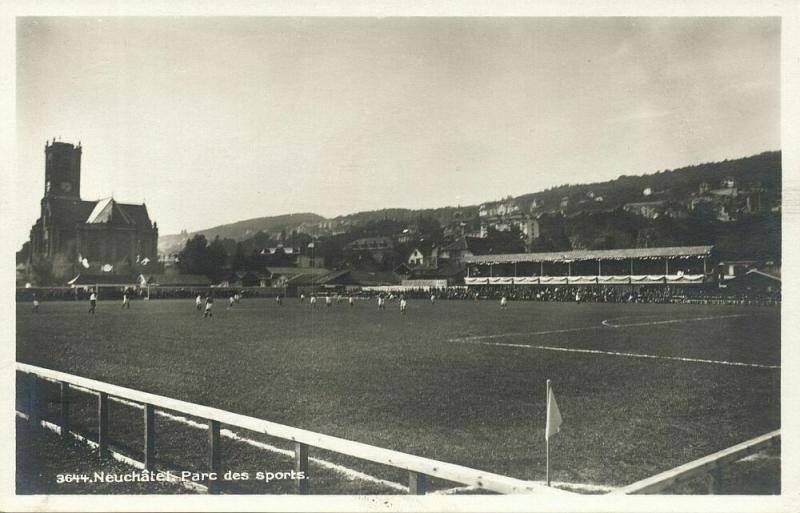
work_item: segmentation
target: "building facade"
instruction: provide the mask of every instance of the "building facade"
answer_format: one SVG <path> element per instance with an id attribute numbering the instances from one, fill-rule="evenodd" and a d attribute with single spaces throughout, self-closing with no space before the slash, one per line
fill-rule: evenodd
<path id="1" fill-rule="evenodd" d="M 125 204 L 116 202 L 112 197 L 96 201 L 83 201 L 80 196 L 82 146 L 53 141 L 45 144 L 45 184 L 40 217 L 30 230 L 30 258 L 62 256 L 76 263 L 79 257 L 89 264 L 105 265 L 123 261 L 136 262 L 144 259 L 157 260 L 158 229 L 156 223 L 151 221 L 145 205 Z"/>

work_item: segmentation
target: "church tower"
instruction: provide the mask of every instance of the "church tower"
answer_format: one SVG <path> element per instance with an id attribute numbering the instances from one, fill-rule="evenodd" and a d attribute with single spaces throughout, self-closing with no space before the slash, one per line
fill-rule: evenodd
<path id="1" fill-rule="evenodd" d="M 78 146 L 69 143 L 58 142 L 54 141 L 50 143 L 46 143 L 45 148 L 46 163 L 44 197 L 58 197 L 74 199 L 80 199 L 80 170 L 82 149 L 79 142 Z"/>

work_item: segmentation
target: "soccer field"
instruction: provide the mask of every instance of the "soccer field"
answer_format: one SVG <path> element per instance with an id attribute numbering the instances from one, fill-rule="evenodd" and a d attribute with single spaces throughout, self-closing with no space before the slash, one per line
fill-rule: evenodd
<path id="1" fill-rule="evenodd" d="M 774 307 L 512 302 L 504 309 L 489 301 L 409 301 L 407 315 L 401 315 L 396 302 L 379 312 L 374 301 L 310 306 L 288 298 L 281 307 L 272 300 L 246 299 L 231 309 L 218 300 L 213 318 L 203 319 L 190 300 L 137 301 L 126 311 L 116 302 L 99 302 L 96 316 L 87 315 L 88 304 L 73 302 L 44 303 L 36 315 L 26 303 L 17 306 L 17 357 L 18 361 L 400 451 L 524 479 L 543 480 L 545 469 L 545 381 L 551 379 L 564 423 L 551 445 L 554 481 L 620 487 L 780 427 L 780 310 Z"/>

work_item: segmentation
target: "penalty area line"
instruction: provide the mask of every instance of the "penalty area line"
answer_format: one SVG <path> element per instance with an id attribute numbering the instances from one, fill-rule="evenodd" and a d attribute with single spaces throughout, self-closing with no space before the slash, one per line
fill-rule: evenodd
<path id="1" fill-rule="evenodd" d="M 746 367 L 769 369 L 781 369 L 781 365 L 773 365 L 753 363 L 725 361 L 694 358 L 643 354 L 606 351 L 590 349 L 570 348 L 537 345 L 474 341 L 468 340 L 451 339 L 450 342 L 465 343 L 492 346 L 565 352 L 603 355 L 650 359 L 658 359 L 687 362 Z"/>
<path id="2" fill-rule="evenodd" d="M 731 315 L 702 317 L 643 322 L 624 324 L 613 324 L 612 321 L 622 319 L 622 318 L 602 320 L 599 325 L 560 329 L 526 332 L 515 332 L 485 335 L 475 335 L 449 339 L 448 342 L 467 342 L 491 339 L 517 337 L 533 336 L 577 332 L 595 330 L 601 330 L 607 328 L 619 328 L 690 322 L 751 316 L 753 314 L 733 314 Z"/>
<path id="3" fill-rule="evenodd" d="M 622 324 L 614 324 L 612 321 L 621 319 L 607 319 L 600 322 L 604 326 L 614 328 L 645 326 L 678 323 L 709 320 L 746 317 L 753 315 L 751 314 L 730 314 L 732 315 L 711 316 L 691 318 L 675 319 Z"/>

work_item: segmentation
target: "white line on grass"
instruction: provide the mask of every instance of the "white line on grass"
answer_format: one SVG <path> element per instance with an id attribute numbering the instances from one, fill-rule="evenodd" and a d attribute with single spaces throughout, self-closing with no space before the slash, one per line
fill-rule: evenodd
<path id="1" fill-rule="evenodd" d="M 409 492 L 408 486 L 386 480 L 319 458 L 309 457 L 309 461 L 313 462 L 322 467 L 340 473 L 351 481 L 360 480 L 371 482 L 405 493 Z M 266 451 L 293 457 L 295 451 L 279 448 L 269 444 L 244 437 L 228 429 L 220 429 L 220 435 L 227 438 L 253 446 Z M 197 422 L 183 416 L 171 414 L 161 410 L 155 410 L 155 414 L 168 419 L 197 429 L 208 430 L 207 424 Z M 143 410 L 142 404 L 115 397 L 108 397 L 113 401 Z M 95 394 L 92 390 L 78 386 L 72 385 L 76 389 Z"/>
<path id="2" fill-rule="evenodd" d="M 318 458 L 309 457 L 309 461 L 313 462 L 321 467 L 334 471 L 346 477 L 351 481 L 358 480 L 366 481 L 387 487 L 405 494 L 409 492 L 409 487 L 398 483 L 378 478 L 351 468 Z M 277 453 L 290 457 L 294 457 L 294 451 L 277 447 L 269 444 L 244 437 L 228 429 L 220 429 L 220 435 L 235 441 L 241 442 L 266 451 Z M 182 416 L 171 414 L 161 410 L 155 410 L 155 414 L 173 421 L 198 429 L 207 430 L 208 426 Z M 609 491 L 613 489 L 605 486 L 592 484 L 559 482 L 555 483 L 558 487 L 589 491 Z M 477 489 L 468 485 L 434 492 L 430 494 L 451 494 L 461 491 L 469 491 Z M 109 400 L 140 409 L 144 409 L 141 404 L 110 396 Z M 96 391 L 75 385 L 71 386 L 76 389 L 96 395 Z M 78 435 L 73 433 L 73 436 L 83 438 Z M 95 443 L 88 440 L 89 443 Z"/>
<path id="3" fill-rule="evenodd" d="M 615 328 L 656 325 L 678 323 L 696 321 L 700 321 L 731 318 L 744 317 L 750 316 L 753 314 L 730 314 L 732 315 L 712 316 L 700 317 L 692 318 L 674 319 L 658 321 L 653 321 L 624 324 L 613 324 L 611 321 L 629 318 L 632 317 L 628 317 L 613 319 L 608 319 L 601 321 L 603 326 Z"/>
<path id="4" fill-rule="evenodd" d="M 753 363 L 737 362 L 670 356 L 605 351 L 589 349 L 569 348 L 549 346 L 521 344 L 502 343 L 496 342 L 484 342 L 472 340 L 456 339 L 449 339 L 450 342 L 466 343 L 493 346 L 518 348 L 580 353 L 653 359 L 663 359 L 668 360 L 733 366 L 737 366 L 770 369 L 781 369 L 780 365 L 772 365 Z"/>
<path id="5" fill-rule="evenodd" d="M 584 331 L 603 329 L 606 328 L 620 328 L 688 322 L 751 316 L 753 314 L 731 314 L 733 315 L 699 317 L 695 318 L 673 319 L 662 321 L 654 321 L 625 324 L 612 324 L 611 321 L 620 319 L 622 318 L 602 320 L 601 325 L 571 328 L 526 332 L 514 332 L 497 334 L 468 336 L 450 339 L 449 342 L 464 342 L 499 338 L 533 336 Z"/>
<path id="6" fill-rule="evenodd" d="M 575 483 L 552 481 L 551 484 L 553 487 L 570 490 L 590 492 L 607 493 L 617 489 L 614 487 L 602 485 Z M 429 494 L 434 495 L 452 495 L 464 492 L 478 491 L 480 489 L 475 486 L 460 486 L 451 488 L 434 491 Z M 532 481 L 535 483 L 542 485 L 546 485 L 546 481 Z"/>
<path id="7" fill-rule="evenodd" d="M 181 479 L 176 475 L 180 472 L 174 471 L 166 471 L 166 477 L 169 482 L 179 483 L 186 488 L 193 491 L 205 493 L 209 489 L 204 485 Z M 141 470 L 145 469 L 145 464 L 106 447 L 106 451 L 116 460 L 122 463 Z M 69 435 L 80 442 L 84 443 L 94 450 L 100 445 L 99 444 L 73 431 L 69 431 Z M 60 435 L 61 433 L 61 427 L 45 420 L 40 420 L 40 426 Z M 29 421 L 29 415 L 18 411 L 15 414 L 22 419 Z"/>

